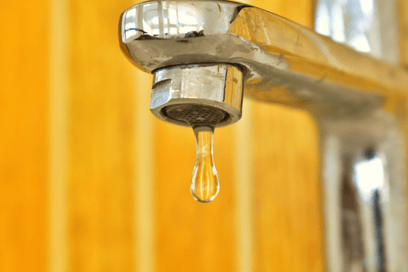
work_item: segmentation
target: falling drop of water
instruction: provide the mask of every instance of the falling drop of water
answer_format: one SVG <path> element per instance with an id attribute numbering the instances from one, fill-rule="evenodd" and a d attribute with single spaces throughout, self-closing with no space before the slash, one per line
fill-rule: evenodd
<path id="1" fill-rule="evenodd" d="M 214 164 L 213 155 L 213 141 L 214 127 L 210 126 L 197 126 L 193 127 L 197 142 L 197 161 L 193 173 L 191 184 L 191 191 L 193 196 L 196 200 L 200 202 L 205 203 L 212 201 L 217 195 L 219 191 L 219 181 L 217 171 Z"/>

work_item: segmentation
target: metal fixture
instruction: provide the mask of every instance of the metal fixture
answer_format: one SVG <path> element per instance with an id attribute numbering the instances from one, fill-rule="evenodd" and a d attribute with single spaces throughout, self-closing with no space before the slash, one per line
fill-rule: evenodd
<path id="1" fill-rule="evenodd" d="M 407 206 L 405 135 L 407 108 L 408 74 L 404 69 L 388 65 L 333 41 L 291 21 L 260 9 L 239 3 L 220 1 L 146 1 L 123 12 L 120 21 L 120 45 L 124 53 L 137 67 L 155 75 L 152 93 L 151 110 L 160 119 L 184 126 L 193 119 L 215 122 L 218 126 L 231 124 L 239 120 L 241 112 L 243 85 L 247 97 L 273 103 L 279 103 L 307 110 L 319 121 L 321 136 L 321 172 L 323 190 L 327 271 L 333 272 L 354 271 L 408 271 Z M 190 114 L 198 111 L 196 117 Z"/>
<path id="2" fill-rule="evenodd" d="M 153 114 L 160 119 L 169 122 L 187 126 L 191 124 L 210 124 L 214 126 L 223 126 L 237 122 L 241 117 L 243 90 L 243 74 L 239 69 L 231 65 L 221 64 L 198 64 L 196 65 L 185 65 L 159 69 L 154 72 L 154 81 L 152 89 L 151 103 L 150 107 Z"/>

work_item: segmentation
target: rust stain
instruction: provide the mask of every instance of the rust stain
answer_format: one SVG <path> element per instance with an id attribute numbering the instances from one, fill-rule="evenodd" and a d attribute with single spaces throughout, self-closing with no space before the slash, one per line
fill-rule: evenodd
<path id="1" fill-rule="evenodd" d="M 221 13 L 221 10 L 222 12 L 220 4 L 218 2 L 217 4 Z"/>

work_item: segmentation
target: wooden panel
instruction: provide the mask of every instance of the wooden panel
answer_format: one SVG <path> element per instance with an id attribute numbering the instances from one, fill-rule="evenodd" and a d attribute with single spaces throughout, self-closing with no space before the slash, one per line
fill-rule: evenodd
<path id="1" fill-rule="evenodd" d="M 132 1 L 100 1 L 95 0 L 85 1 L 75 0 L 70 2 L 69 20 L 70 26 L 70 82 L 69 134 L 68 203 L 68 247 L 69 271 L 134 271 L 135 208 L 134 204 L 135 158 L 135 144 L 134 121 L 135 116 L 134 89 L 132 77 L 133 68 L 119 50 L 117 38 L 118 20 L 121 12 L 132 5 Z"/>
<path id="2" fill-rule="evenodd" d="M 0 5 L 0 38 L 0 153 L 0 271 L 45 271 L 47 267 L 48 224 L 47 211 L 47 178 L 48 168 L 47 141 L 48 78 L 47 77 L 48 67 L 47 63 L 48 45 L 47 35 L 48 31 L 48 1 L 13 1 L 1 0 Z"/>
<path id="3" fill-rule="evenodd" d="M 70 82 L 69 73 L 70 66 L 68 59 L 69 43 L 68 0 L 52 0 L 50 4 L 49 18 L 50 22 L 49 41 L 49 71 L 48 75 L 49 81 L 49 133 L 48 137 L 49 161 L 49 195 L 48 199 L 49 203 L 49 245 L 48 249 L 49 255 L 49 271 L 56 272 L 68 272 L 67 257 L 67 244 L 68 239 L 67 230 L 67 200 L 68 146 L 68 114 Z"/>
<path id="4" fill-rule="evenodd" d="M 135 76 L 136 82 L 135 86 L 136 114 L 135 124 L 136 130 L 136 173 L 135 203 L 137 220 L 136 233 L 137 238 L 135 242 L 136 254 L 137 258 L 136 263 L 136 271 L 145 272 L 151 272 L 155 271 L 156 264 L 155 243 L 155 214 L 154 210 L 155 204 L 154 197 L 155 193 L 154 190 L 155 173 L 157 169 L 154 168 L 154 159 L 156 155 L 154 147 L 156 144 L 156 138 L 154 134 L 154 126 L 157 121 L 149 109 L 150 103 L 150 96 L 152 84 L 152 75 L 135 69 Z"/>
<path id="5" fill-rule="evenodd" d="M 319 162 L 318 147 L 318 131 L 312 118 L 304 113 L 282 107 L 272 105 L 257 103 L 254 115 L 254 130 L 255 176 L 254 183 L 255 197 L 254 202 L 255 256 L 256 271 L 323 271 L 323 261 L 324 257 L 320 186 L 318 166 Z"/>
<path id="6" fill-rule="evenodd" d="M 318 130 L 313 118 L 304 112 L 277 105 L 254 102 L 252 120 L 253 138 L 252 145 L 254 171 L 253 182 L 254 197 L 253 202 L 254 254 L 255 271 L 305 271 L 324 271 L 323 231 L 319 173 L 319 159 Z M 298 1 L 269 1 L 255 0 L 250 3 L 307 26 L 312 26 L 313 20 L 313 1 L 308 0 Z"/>

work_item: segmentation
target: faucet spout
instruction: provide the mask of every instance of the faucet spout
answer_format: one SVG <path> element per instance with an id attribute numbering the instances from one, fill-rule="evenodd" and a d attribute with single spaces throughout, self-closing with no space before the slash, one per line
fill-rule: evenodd
<path id="1" fill-rule="evenodd" d="M 180 125 L 186 125 L 189 120 L 178 117 L 176 106 L 180 112 L 192 105 L 201 105 L 221 112 L 216 125 L 221 126 L 235 123 L 241 118 L 243 89 L 246 97 L 266 102 L 282 104 L 303 109 L 311 113 L 319 122 L 321 137 L 321 175 L 323 192 L 327 271 L 333 272 L 352 271 L 408 271 L 408 242 L 406 232 L 408 228 L 406 161 L 406 120 L 408 89 L 408 73 L 405 69 L 389 65 L 316 33 L 312 30 L 269 12 L 240 3 L 217 1 L 174 0 L 145 2 L 132 7 L 125 11 L 120 17 L 119 40 L 122 51 L 136 67 L 155 75 L 152 93 L 151 110 L 160 119 Z"/>

